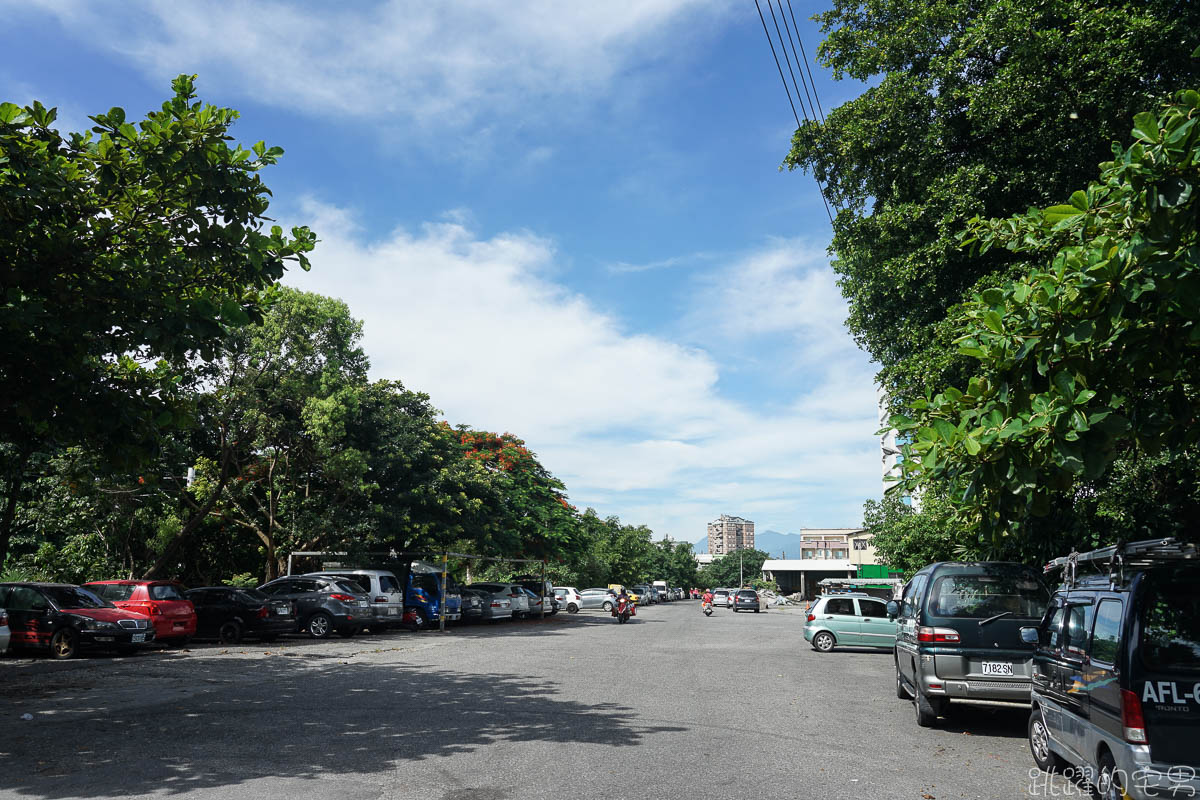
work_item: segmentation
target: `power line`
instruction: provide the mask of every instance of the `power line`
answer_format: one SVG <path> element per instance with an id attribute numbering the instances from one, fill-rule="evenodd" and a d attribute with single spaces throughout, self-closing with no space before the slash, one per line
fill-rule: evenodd
<path id="1" fill-rule="evenodd" d="M 769 10 L 772 16 L 774 26 L 781 45 L 780 49 L 784 52 L 785 62 L 790 67 L 788 71 L 792 79 L 792 84 L 795 90 L 796 99 L 799 103 L 804 114 L 806 122 L 810 121 L 810 116 L 809 110 L 805 108 L 803 100 L 800 96 L 800 90 L 795 77 L 790 58 L 788 56 L 787 47 L 784 43 L 782 33 L 775 15 L 774 6 L 772 0 L 767 0 Z M 815 109 L 811 115 L 815 119 Z M 782 15 L 782 6 L 781 8 L 781 17 Z M 803 72 L 801 76 L 803 81 Z M 806 85 L 806 94 L 807 92 L 807 83 Z"/>
<path id="2" fill-rule="evenodd" d="M 784 76 L 771 36 L 765 22 L 765 18 L 761 11 L 761 7 L 758 0 L 754 0 L 764 32 L 766 36 L 783 85 L 798 128 L 801 127 L 799 116 L 796 111 L 795 104 L 792 102 L 791 91 Z M 824 189 L 819 180 L 816 180 L 821 198 L 831 225 L 833 224 L 833 216 L 826 198 Z M 808 115 L 806 111 L 805 116 L 807 121 Z"/>
<path id="3" fill-rule="evenodd" d="M 814 97 L 816 93 L 815 83 L 812 87 L 812 95 L 809 94 L 809 85 L 811 81 L 811 71 L 809 75 L 809 80 L 805 80 L 804 70 L 799 56 L 796 52 L 796 39 L 799 39 L 799 31 L 797 26 L 794 40 L 792 34 L 792 29 L 788 27 L 788 21 L 787 16 L 783 14 L 783 0 L 780 0 L 780 16 L 783 20 L 784 27 L 788 35 L 788 40 L 792 47 L 792 52 L 796 62 L 796 68 L 800 75 L 801 82 L 804 86 L 805 92 L 814 121 L 818 119 Z"/>
<path id="4" fill-rule="evenodd" d="M 795 20 L 794 13 L 791 4 L 791 0 L 787 0 L 789 12 L 792 15 L 793 25 L 796 31 L 796 37 L 799 44 L 801 53 L 803 54 L 805 67 L 808 72 L 809 82 L 812 86 L 814 96 L 817 102 L 817 107 L 820 112 L 821 121 L 824 123 L 824 113 L 819 98 L 815 82 L 812 75 L 806 51 L 799 33 L 799 27 Z"/>

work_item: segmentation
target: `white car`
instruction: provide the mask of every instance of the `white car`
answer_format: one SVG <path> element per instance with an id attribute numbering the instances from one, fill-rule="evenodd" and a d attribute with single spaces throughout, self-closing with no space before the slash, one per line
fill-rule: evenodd
<path id="1" fill-rule="evenodd" d="M 573 587 L 553 587 L 554 594 L 558 600 L 560 607 L 564 608 L 570 613 L 577 613 L 583 605 L 583 599 L 579 592 Z"/>

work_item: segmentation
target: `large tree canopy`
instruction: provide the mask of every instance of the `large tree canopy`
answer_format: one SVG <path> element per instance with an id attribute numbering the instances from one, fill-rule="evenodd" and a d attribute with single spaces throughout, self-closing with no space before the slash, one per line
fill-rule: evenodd
<path id="1" fill-rule="evenodd" d="M 958 235 L 973 216 L 1001 217 L 1053 202 L 1088 180 L 1114 140 L 1123 138 L 1130 117 L 1194 83 L 1200 71 L 1189 55 L 1200 40 L 1200 4 L 1182 0 L 835 0 L 833 9 L 817 17 L 828 36 L 819 49 L 820 59 L 839 76 L 874 83 L 862 95 L 832 110 L 824 124 L 809 123 L 798 129 L 785 164 L 810 170 L 828 187 L 830 200 L 841 208 L 834 227 L 834 265 L 850 303 L 849 329 L 882 367 L 882 381 L 899 407 L 961 373 L 963 362 L 955 353 L 947 311 L 977 288 L 985 288 L 1024 268 L 1025 257 L 1002 249 L 973 254 L 960 246 Z"/>
<path id="2" fill-rule="evenodd" d="M 26 467 L 34 452 L 84 440 L 114 456 L 153 452 L 158 429 L 187 421 L 180 407 L 179 367 L 190 358 L 213 359 L 228 328 L 259 319 L 263 292 L 281 277 L 289 260 L 304 265 L 316 238 L 307 228 L 293 228 L 290 239 L 267 219 L 269 191 L 258 174 L 283 152 L 260 142 L 249 149 L 227 144 L 238 112 L 197 102 L 192 77 L 180 76 L 173 83 L 174 96 L 140 122 L 129 122 L 121 107 L 93 117 L 93 129 L 63 137 L 54 127 L 55 111 L 37 103 L 25 108 L 0 102 L 0 373 L 0 480 L 6 500 L 0 521 L 0 564 L 4 558 Z"/>

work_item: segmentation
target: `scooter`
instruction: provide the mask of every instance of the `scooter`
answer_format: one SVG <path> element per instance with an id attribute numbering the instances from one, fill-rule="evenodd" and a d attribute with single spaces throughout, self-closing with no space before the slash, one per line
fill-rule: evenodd
<path id="1" fill-rule="evenodd" d="M 713 611 L 712 602 L 707 602 L 703 604 L 703 613 L 708 617 L 712 616 Z"/>
<path id="2" fill-rule="evenodd" d="M 612 611 L 612 615 L 617 618 L 619 624 L 623 624 L 627 622 L 631 616 L 635 615 L 635 606 L 631 601 L 625 600 L 619 600 L 617 604 Z"/>

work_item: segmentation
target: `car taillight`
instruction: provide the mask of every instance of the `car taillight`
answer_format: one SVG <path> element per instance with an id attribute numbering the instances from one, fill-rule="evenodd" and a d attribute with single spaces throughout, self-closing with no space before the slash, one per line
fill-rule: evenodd
<path id="1" fill-rule="evenodd" d="M 1147 738 L 1143 713 L 1140 698 L 1131 690 L 1121 689 L 1123 734 L 1126 742 L 1142 744 L 1147 743 Z"/>
<path id="2" fill-rule="evenodd" d="M 355 598 L 351 595 L 338 593 L 330 594 L 330 598 L 336 600 L 346 603 L 355 602 Z"/>
<path id="3" fill-rule="evenodd" d="M 814 614 L 808 614 L 806 618 L 808 622 L 810 622 L 815 621 L 816 617 Z"/>
<path id="4" fill-rule="evenodd" d="M 256 615 L 259 619 L 268 617 L 269 612 L 268 608 L 265 606 L 263 606 L 258 609 Z"/>
<path id="5" fill-rule="evenodd" d="M 143 612 L 148 616 L 162 615 L 163 613 L 161 609 L 155 604 L 151 603 L 152 604 L 147 604 Z"/>
<path id="6" fill-rule="evenodd" d="M 502 605 L 500 601 L 492 601 L 491 606 L 493 608 L 498 608 L 502 607 Z"/>
<path id="7" fill-rule="evenodd" d="M 0 626 L 4 626 L 8 624 L 8 617 L 6 613 L 0 610 Z"/>
<path id="8" fill-rule="evenodd" d="M 388 602 L 388 598 L 385 596 L 378 596 L 374 598 L 374 602 L 379 603 L 384 603 Z"/>
<path id="9" fill-rule="evenodd" d="M 920 643 L 956 643 L 960 642 L 960 637 L 958 632 L 953 629 L 922 627 L 917 628 L 917 638 Z"/>

